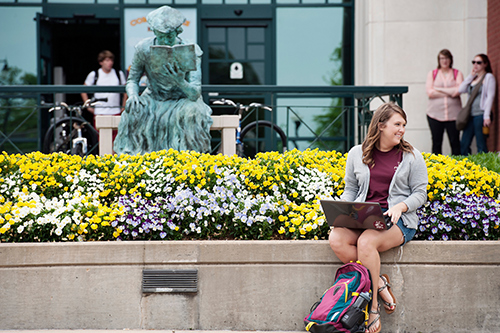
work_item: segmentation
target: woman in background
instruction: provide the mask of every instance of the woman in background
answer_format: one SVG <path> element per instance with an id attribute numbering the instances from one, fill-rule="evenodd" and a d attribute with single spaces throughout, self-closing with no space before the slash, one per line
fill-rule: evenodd
<path id="1" fill-rule="evenodd" d="M 489 59 L 487 55 L 483 54 L 477 54 L 472 62 L 473 67 L 471 73 L 462 83 L 459 88 L 459 93 L 468 93 L 469 97 L 474 87 L 482 82 L 479 92 L 472 104 L 471 111 L 471 116 L 468 123 L 463 131 L 461 142 L 461 155 L 469 155 L 471 152 L 470 146 L 475 135 L 476 138 L 477 152 L 488 152 L 486 141 L 486 135 L 489 134 L 489 129 L 491 122 L 491 112 L 496 90 L 496 81 L 493 75 Z M 484 129 L 486 133 L 483 133 L 483 127 Z"/>
<path id="2" fill-rule="evenodd" d="M 463 74 L 459 71 L 453 68 L 453 56 L 449 50 L 443 48 L 438 55 L 438 65 L 436 69 L 430 71 L 427 76 L 426 85 L 426 90 L 429 100 L 427 110 L 427 118 L 432 137 L 432 153 L 437 154 L 442 154 L 442 146 L 444 131 L 446 130 L 451 148 L 452 155 L 459 155 L 461 151 L 460 148 L 460 141 L 459 132 L 456 127 L 455 121 L 462 106 L 460 96 L 458 89 L 463 80 Z"/>

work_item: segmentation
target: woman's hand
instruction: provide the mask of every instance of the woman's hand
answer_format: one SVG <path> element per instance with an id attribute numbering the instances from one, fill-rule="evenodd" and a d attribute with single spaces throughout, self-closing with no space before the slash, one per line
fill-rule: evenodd
<path id="1" fill-rule="evenodd" d="M 175 85 L 183 91 L 186 95 L 188 99 L 192 101 L 196 101 L 201 95 L 201 76 L 199 85 L 196 80 L 192 80 L 192 76 L 188 76 L 186 72 L 183 71 L 178 63 L 176 61 L 163 65 L 164 71 L 163 75 L 170 85 Z"/>
<path id="2" fill-rule="evenodd" d="M 185 75 L 186 74 L 181 71 L 179 66 L 176 61 L 164 65 L 165 73 L 165 74 L 169 79 L 170 80 L 174 82 L 179 86 L 181 86 L 184 82 Z"/>
<path id="3" fill-rule="evenodd" d="M 391 217 L 391 222 L 395 224 L 398 221 L 402 214 L 408 210 L 408 208 L 404 202 L 402 202 L 388 209 L 388 210 L 383 214 Z"/>
<path id="4" fill-rule="evenodd" d="M 132 110 L 139 111 L 141 102 L 140 104 L 139 96 L 135 94 L 129 96 L 126 102 L 126 105 L 125 110 Z"/>
<path id="5" fill-rule="evenodd" d="M 471 75 L 474 77 L 477 77 L 477 71 L 474 67 L 476 66 L 473 66 L 471 71 Z"/>
<path id="6" fill-rule="evenodd" d="M 483 126 L 488 127 L 489 127 L 491 123 L 491 119 L 483 119 Z"/>

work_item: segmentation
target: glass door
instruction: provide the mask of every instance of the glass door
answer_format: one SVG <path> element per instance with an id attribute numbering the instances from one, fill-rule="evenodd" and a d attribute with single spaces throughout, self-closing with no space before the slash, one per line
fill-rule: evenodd
<path id="1" fill-rule="evenodd" d="M 272 58 L 271 35 L 271 20 L 222 20 L 218 21 L 212 20 L 203 21 L 203 35 L 201 47 L 204 51 L 203 63 L 204 67 L 204 84 L 247 85 L 261 85 L 272 84 L 271 62 Z"/>
<path id="2" fill-rule="evenodd" d="M 203 84 L 208 85 L 269 85 L 274 84 L 273 48 L 272 19 L 214 19 L 202 20 L 202 31 L 201 46 L 204 53 L 202 61 L 203 75 Z M 266 94 L 247 91 L 243 88 L 241 93 L 235 94 L 214 91 L 206 92 L 204 97 L 212 109 L 214 115 L 229 114 L 235 114 L 234 107 L 215 105 L 213 101 L 225 98 L 244 105 L 255 103 L 267 105 L 272 104 L 271 96 Z M 254 122 L 263 120 L 272 121 L 275 117 L 272 112 L 261 109 L 251 109 L 242 115 L 241 129 Z M 246 140 L 245 147 L 251 143 L 261 145 L 270 140 L 272 134 L 261 126 L 259 130 L 251 140 Z M 218 138 L 214 134 L 212 146 L 217 148 Z M 265 150 L 272 150 L 270 143 Z"/>

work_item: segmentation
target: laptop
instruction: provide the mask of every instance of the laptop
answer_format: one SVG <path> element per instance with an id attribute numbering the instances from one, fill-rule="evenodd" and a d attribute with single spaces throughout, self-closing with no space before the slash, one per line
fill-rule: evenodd
<path id="1" fill-rule="evenodd" d="M 328 224 L 334 227 L 344 227 L 354 229 L 366 229 L 387 230 L 392 224 L 389 216 L 384 216 L 380 204 L 373 202 L 354 202 L 330 200 L 321 200 L 320 202 Z"/>

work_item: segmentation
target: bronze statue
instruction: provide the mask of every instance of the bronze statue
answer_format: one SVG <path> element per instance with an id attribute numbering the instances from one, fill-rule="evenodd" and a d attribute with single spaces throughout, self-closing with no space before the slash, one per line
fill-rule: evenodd
<path id="1" fill-rule="evenodd" d="M 210 128 L 212 123 L 210 107 L 204 103 L 201 97 L 201 59 L 202 51 L 198 45 L 189 43 L 178 36 L 182 31 L 182 25 L 186 19 L 179 11 L 168 6 L 163 6 L 147 14 L 146 18 L 155 36 L 141 41 L 136 45 L 132 64 L 126 86 L 128 97 L 125 110 L 122 114 L 117 136 L 114 145 L 114 151 L 119 154 L 136 154 L 172 148 L 176 150 L 192 150 L 203 153 L 210 151 Z M 147 77 L 147 88 L 139 97 L 139 83 L 144 73 Z"/>

